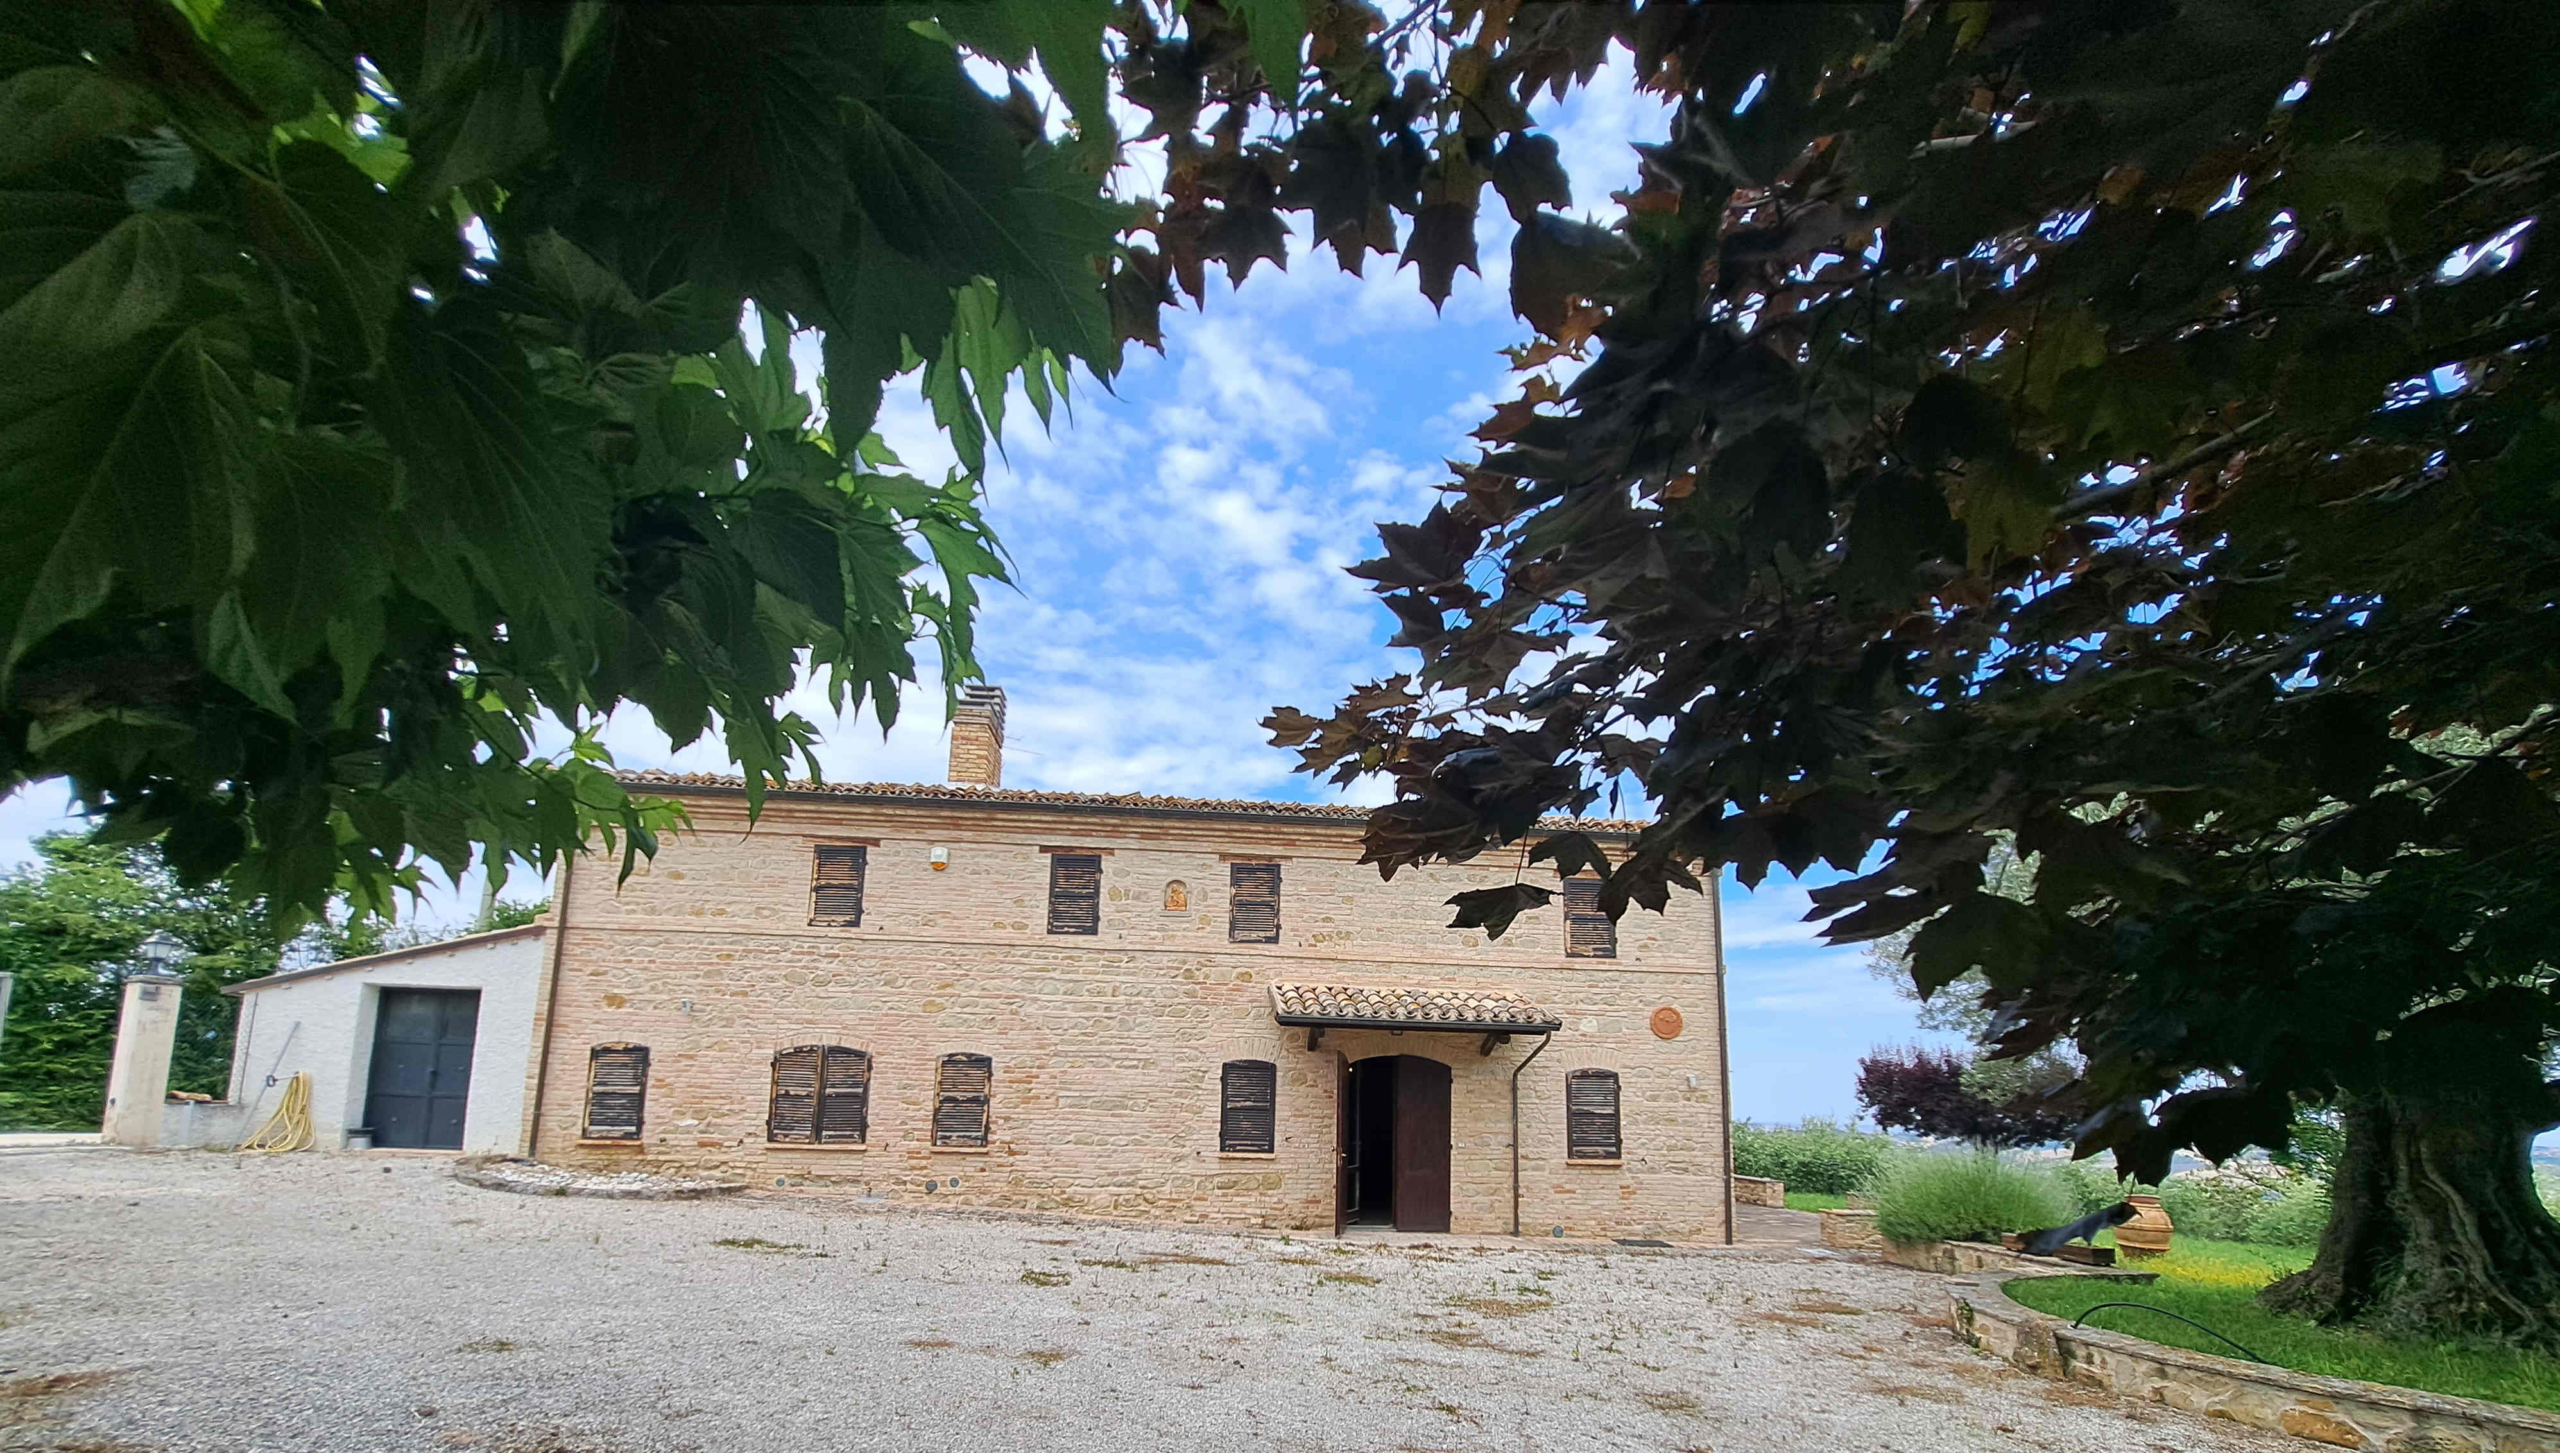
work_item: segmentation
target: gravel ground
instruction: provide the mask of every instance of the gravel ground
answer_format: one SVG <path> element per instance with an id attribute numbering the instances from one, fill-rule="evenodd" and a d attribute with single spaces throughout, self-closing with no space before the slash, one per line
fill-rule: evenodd
<path id="1" fill-rule="evenodd" d="M 1797 1250 L 1704 1253 L 1388 1245 L 1021 1222 L 885 1208 L 795 1191 L 686 1203 L 502 1195 L 456 1183 L 443 1159 L 298 1155 L 279 1159 L 68 1150 L 0 1154 L 0 1448 L 94 1452 L 479 1448 L 504 1453 L 858 1449 L 1717 1450 L 2037 1449 L 2121 1453 L 2299 1449 L 2304 1444 L 2029 1378 L 1963 1351 L 1947 1332 L 1938 1278 Z"/>

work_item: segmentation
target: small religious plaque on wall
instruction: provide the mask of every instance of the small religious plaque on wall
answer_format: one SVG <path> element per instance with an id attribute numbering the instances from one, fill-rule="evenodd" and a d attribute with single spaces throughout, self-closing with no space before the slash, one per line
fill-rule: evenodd
<path id="1" fill-rule="evenodd" d="M 1653 1033 L 1666 1040 L 1677 1038 L 1684 1029 L 1684 1018 L 1677 1009 L 1669 1006 L 1656 1008 L 1651 1015 L 1650 1024 Z"/>

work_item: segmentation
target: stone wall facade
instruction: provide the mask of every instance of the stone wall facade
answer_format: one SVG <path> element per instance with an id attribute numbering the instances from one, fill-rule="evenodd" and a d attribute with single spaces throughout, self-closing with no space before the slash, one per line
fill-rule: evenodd
<path id="1" fill-rule="evenodd" d="M 1502 940 L 1445 928 L 1450 894 L 1519 876 L 1519 854 L 1401 873 L 1389 884 L 1358 863 L 1360 820 L 1258 814 L 797 793 L 775 796 L 751 827 L 733 794 L 684 795 L 694 823 L 617 888 L 611 865 L 582 861 L 557 892 L 557 975 L 545 982 L 540 1093 L 530 1152 L 545 1161 L 836 1185 L 871 1196 L 1034 1211 L 1311 1230 L 1333 1226 L 1337 1066 L 1374 1055 L 1417 1054 L 1452 1067 L 1452 1232 L 1497 1234 L 1512 1229 L 1511 1077 L 1541 1042 L 1526 1034 L 1486 1050 L 1482 1034 L 1326 1029 L 1319 1044 L 1273 1020 L 1272 981 L 1513 990 L 1564 1022 L 1519 1078 L 1520 1220 L 1526 1234 L 1723 1241 L 1729 1200 L 1715 899 L 1676 893 L 1666 915 L 1635 910 L 1620 923 L 1616 959 L 1566 958 L 1561 903 L 1524 916 Z M 872 1054 L 868 1142 L 859 1147 L 769 1144 L 764 1134 L 773 1055 L 801 1044 L 844 1044 Z M 650 1048 L 643 1135 L 635 1144 L 581 1140 L 589 1050 L 618 1042 Z M 967 1152 L 932 1146 L 935 1065 L 953 1052 L 994 1058 L 990 1144 Z M 1270 1060 L 1278 1069 L 1276 1149 L 1262 1156 L 1219 1151 L 1220 1067 L 1233 1059 Z M 1619 1073 L 1624 1157 L 1608 1164 L 1565 1160 L 1564 1078 L 1579 1067 Z M 1101 929 L 1090 937 L 1047 933 L 1048 853 L 1057 848 L 1104 853 Z M 867 879 L 859 927 L 810 926 L 811 851 L 826 842 L 864 844 Z M 1238 859 L 1282 864 L 1279 943 L 1228 942 L 1229 864 Z"/>

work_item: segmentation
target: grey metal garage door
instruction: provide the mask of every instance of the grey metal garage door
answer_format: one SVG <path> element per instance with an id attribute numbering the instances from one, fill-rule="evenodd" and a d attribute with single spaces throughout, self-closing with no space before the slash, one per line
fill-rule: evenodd
<path id="1" fill-rule="evenodd" d="M 365 1114 L 377 1146 L 395 1148 L 461 1149 L 480 995 L 476 990 L 383 989 L 380 994 Z"/>

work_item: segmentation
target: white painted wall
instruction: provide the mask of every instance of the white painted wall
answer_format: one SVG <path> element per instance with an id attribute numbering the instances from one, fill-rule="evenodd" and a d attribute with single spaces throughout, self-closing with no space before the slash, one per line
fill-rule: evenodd
<path id="1" fill-rule="evenodd" d="M 462 1146 L 465 1153 L 515 1153 L 519 1148 L 541 973 L 548 932 L 534 931 L 470 939 L 366 958 L 243 986 L 231 1101 L 246 1105 L 244 1134 L 263 1124 L 294 1072 L 311 1074 L 315 1144 L 322 1150 L 343 1149 L 347 1128 L 369 1124 L 364 1103 L 380 992 L 384 989 L 477 989 L 481 994 Z"/>

